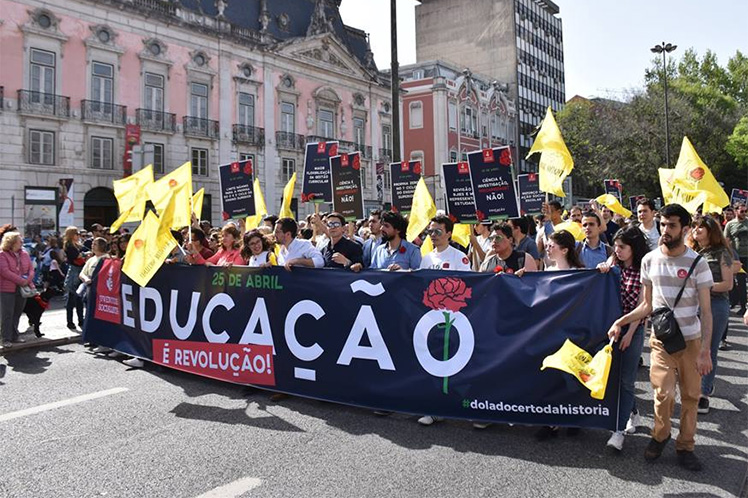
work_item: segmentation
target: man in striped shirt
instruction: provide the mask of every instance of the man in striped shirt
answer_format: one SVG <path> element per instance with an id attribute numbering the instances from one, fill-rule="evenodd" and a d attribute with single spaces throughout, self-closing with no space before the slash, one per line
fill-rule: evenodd
<path id="1" fill-rule="evenodd" d="M 662 208 L 660 225 L 661 233 L 660 246 L 646 255 L 641 264 L 641 281 L 643 285 L 643 301 L 634 310 L 615 321 L 610 331 L 619 333 L 622 326 L 646 318 L 655 309 L 666 306 L 674 310 L 674 315 L 685 340 L 686 348 L 670 355 L 664 348 L 663 343 L 652 334 L 650 339 L 651 355 L 650 379 L 654 390 L 654 426 L 651 440 L 645 451 L 645 460 L 652 461 L 659 457 L 670 439 L 671 421 L 676 399 L 675 390 L 677 380 L 681 394 L 681 410 L 680 429 L 676 444 L 678 463 L 686 469 L 694 471 L 701 470 L 702 465 L 694 453 L 694 444 L 701 377 L 712 370 L 710 351 L 712 328 L 710 292 L 713 282 L 711 272 L 706 261 L 700 258 L 691 276 L 687 277 L 689 269 L 698 255 L 683 243 L 691 222 L 690 214 L 680 205 L 672 204 Z M 684 292 L 677 306 L 673 308 L 676 297 L 685 282 Z"/>

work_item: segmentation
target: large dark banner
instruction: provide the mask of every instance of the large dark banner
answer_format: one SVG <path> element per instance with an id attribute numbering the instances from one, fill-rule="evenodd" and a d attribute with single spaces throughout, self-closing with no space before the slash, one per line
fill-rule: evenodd
<path id="1" fill-rule="evenodd" d="M 115 266 L 102 266 L 91 287 L 84 339 L 150 360 L 165 366 L 235 383 L 263 385 L 275 391 L 375 409 L 467 419 L 528 424 L 586 426 L 615 430 L 618 400 L 619 371 L 617 347 L 604 400 L 596 400 L 572 375 L 553 369 L 540 370 L 543 359 L 558 350 L 567 338 L 594 355 L 607 341 L 606 330 L 620 314 L 618 277 L 590 270 L 529 273 L 519 276 L 423 270 L 412 272 L 365 272 L 358 274 L 335 270 L 294 268 L 292 272 L 279 268 L 164 266 L 144 289 L 134 284 L 123 274 L 117 286 Z"/>
<path id="2" fill-rule="evenodd" d="M 518 175 L 518 193 L 521 215 L 537 215 L 542 213 L 542 205 L 545 199 L 545 193 L 540 190 L 539 185 L 539 178 L 537 173 L 526 174 Z"/>
<path id="3" fill-rule="evenodd" d="M 253 183 L 253 165 L 251 160 L 239 161 L 219 166 L 219 179 L 221 196 L 223 219 L 225 220 L 229 219 L 244 218 L 255 215 L 255 209 Z"/>
<path id="4" fill-rule="evenodd" d="M 333 190 L 333 210 L 339 213 L 348 221 L 353 221 L 364 218 L 364 204 L 360 173 L 361 161 L 359 152 L 348 154 L 343 154 L 329 158 Z"/>
<path id="5" fill-rule="evenodd" d="M 468 158 L 476 208 L 476 215 L 478 220 L 495 220 L 518 217 L 519 215 L 515 190 L 511 169 L 512 160 L 510 147 L 497 148 L 468 153 Z"/>
<path id="6" fill-rule="evenodd" d="M 403 161 L 400 163 L 390 163 L 391 179 L 392 210 L 404 214 L 410 213 L 412 202 L 415 190 L 422 173 L 422 166 L 420 161 Z"/>
<path id="7" fill-rule="evenodd" d="M 459 162 L 457 163 L 446 163 L 442 165 L 442 177 L 444 182 L 446 199 L 447 213 L 454 223 L 477 223 L 475 202 L 470 174 L 469 164 L 466 162 Z"/>
<path id="8" fill-rule="evenodd" d="M 301 202 L 332 202 L 332 185 L 330 175 L 329 158 L 338 155 L 338 141 L 332 141 L 330 142 L 323 142 L 307 143 L 305 153 L 304 168 L 302 184 L 301 197 Z"/>

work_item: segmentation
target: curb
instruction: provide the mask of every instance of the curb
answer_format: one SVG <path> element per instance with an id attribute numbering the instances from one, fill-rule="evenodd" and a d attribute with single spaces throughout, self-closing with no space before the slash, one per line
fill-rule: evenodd
<path id="1" fill-rule="evenodd" d="M 38 341 L 22 343 L 16 343 L 12 348 L 0 350 L 0 356 L 5 356 L 20 351 L 33 348 L 42 348 L 50 346 L 55 346 L 68 344 L 77 342 L 82 338 L 82 334 L 77 334 L 51 339 L 43 339 Z"/>

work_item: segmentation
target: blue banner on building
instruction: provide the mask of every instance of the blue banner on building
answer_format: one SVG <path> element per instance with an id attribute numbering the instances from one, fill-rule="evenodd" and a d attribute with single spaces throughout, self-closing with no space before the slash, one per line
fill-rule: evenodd
<path id="1" fill-rule="evenodd" d="M 123 274 L 119 283 L 116 265 L 103 266 L 91 287 L 84 339 L 153 361 L 161 365 L 235 383 L 254 384 L 290 394 L 383 410 L 475 420 L 616 429 L 619 386 L 618 349 L 615 350 L 606 396 L 601 400 L 591 399 L 589 391 L 572 376 L 557 370 L 540 370 L 543 359 L 558 350 L 567 338 L 594 355 L 607 341 L 606 330 L 620 314 L 617 276 L 589 270 L 528 273 L 523 276 L 435 271 L 354 273 L 334 270 L 229 268 L 170 265 L 163 267 L 146 288 L 140 288 Z"/>

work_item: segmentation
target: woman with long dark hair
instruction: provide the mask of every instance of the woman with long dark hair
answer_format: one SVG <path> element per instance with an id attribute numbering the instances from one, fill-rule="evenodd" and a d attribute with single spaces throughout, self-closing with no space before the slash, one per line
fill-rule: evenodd
<path id="1" fill-rule="evenodd" d="M 691 224 L 692 228 L 689 238 L 689 245 L 706 260 L 712 273 L 714 284 L 711 289 L 712 325 L 711 351 L 712 369 L 707 375 L 702 376 L 701 391 L 701 396 L 698 403 L 698 413 L 705 414 L 709 412 L 709 397 L 713 394 L 719 346 L 728 323 L 730 306 L 729 293 L 733 286 L 732 254 L 718 222 L 710 216 L 705 216 Z"/>
<path id="2" fill-rule="evenodd" d="M 635 385 L 638 367 L 644 344 L 644 322 L 635 322 L 628 325 L 620 337 L 616 337 L 621 353 L 621 379 L 620 383 L 618 431 L 614 432 L 607 442 L 607 446 L 617 451 L 622 451 L 625 434 L 633 434 L 636 430 L 639 420 L 635 396 Z M 642 260 L 649 250 L 646 237 L 639 227 L 631 226 L 619 230 L 613 237 L 613 254 L 607 262 L 598 265 L 598 271 L 607 272 L 613 266 L 621 273 L 620 298 L 623 316 L 638 306 L 642 297 L 642 290 L 640 269 Z"/>
<path id="3" fill-rule="evenodd" d="M 67 327 L 72 330 L 76 329 L 73 319 L 73 310 L 76 310 L 79 327 L 83 327 L 84 312 L 83 309 L 83 302 L 76 292 L 80 282 L 79 276 L 85 263 L 87 254 L 83 252 L 84 247 L 80 242 L 80 236 L 77 227 L 73 226 L 69 226 L 65 231 L 63 239 L 63 250 L 66 257 L 68 268 L 64 283 L 64 287 L 66 298 L 66 305 Z"/>
<path id="4" fill-rule="evenodd" d="M 549 242 L 546 246 L 546 252 L 549 259 L 556 264 L 552 267 L 548 268 L 550 270 L 560 270 L 579 269 L 585 267 L 578 255 L 576 251 L 576 242 L 572 234 L 565 230 L 561 230 L 553 233 L 549 236 Z"/>
<path id="5" fill-rule="evenodd" d="M 259 230 L 255 229 L 244 234 L 241 252 L 241 258 L 249 267 L 266 267 L 278 265 L 274 254 L 271 249 L 273 247 L 267 237 L 262 234 Z"/>

